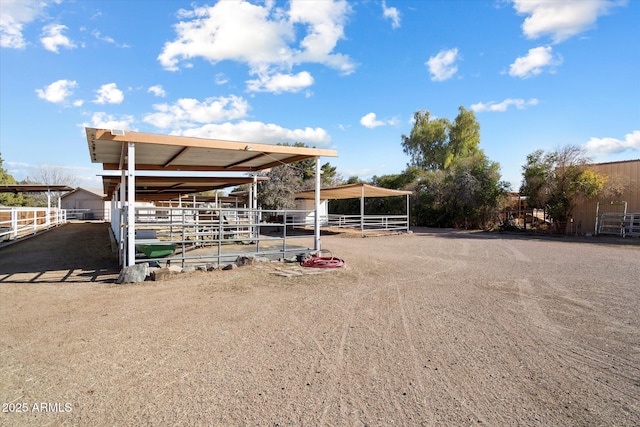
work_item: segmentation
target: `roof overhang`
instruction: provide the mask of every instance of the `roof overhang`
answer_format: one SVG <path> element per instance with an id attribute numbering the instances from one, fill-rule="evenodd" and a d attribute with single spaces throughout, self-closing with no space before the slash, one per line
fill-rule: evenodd
<path id="1" fill-rule="evenodd" d="M 387 197 L 409 195 L 413 193 L 409 191 L 396 190 L 384 188 L 362 183 L 353 184 L 328 188 L 324 188 L 320 190 L 320 198 L 332 200 L 339 199 L 382 197 Z M 296 193 L 296 198 L 301 199 L 314 199 L 315 195 L 314 190 Z"/>
<path id="2" fill-rule="evenodd" d="M 203 192 L 222 189 L 239 185 L 252 183 L 254 178 L 250 176 L 236 177 L 200 176 L 141 176 L 139 175 L 135 177 L 135 186 L 136 200 L 145 201 L 162 201 L 177 200 L 181 197 Z M 121 176 L 109 175 L 110 176 L 103 175 L 103 190 L 106 195 L 105 200 L 110 200 L 119 187 L 121 182 Z M 266 177 L 255 177 L 259 181 L 266 180 Z"/>
<path id="3" fill-rule="evenodd" d="M 335 150 L 285 146 L 168 135 L 164 135 L 125 131 L 114 131 L 106 129 L 86 128 L 87 141 L 92 163 L 103 163 L 103 170 L 122 170 L 128 168 L 128 143 L 135 143 L 135 170 L 178 171 L 254 172 L 285 164 L 322 156 L 338 157 Z"/>
<path id="4" fill-rule="evenodd" d="M 58 192 L 62 192 L 73 191 L 75 188 L 65 185 L 57 185 L 35 184 L 0 184 L 0 193 L 38 193 L 52 191 Z"/>

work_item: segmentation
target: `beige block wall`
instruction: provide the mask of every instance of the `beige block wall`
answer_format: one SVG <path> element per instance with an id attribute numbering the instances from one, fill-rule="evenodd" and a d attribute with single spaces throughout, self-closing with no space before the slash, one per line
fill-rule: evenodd
<path id="1" fill-rule="evenodd" d="M 622 202 L 626 202 L 627 208 L 627 212 L 633 212 L 640 213 L 640 159 L 627 161 L 596 164 L 591 165 L 590 168 L 596 172 L 606 175 L 608 179 L 623 184 L 625 189 L 621 196 L 613 198 L 608 198 L 602 197 L 580 203 L 576 207 L 573 212 L 573 222 L 570 232 L 576 232 L 579 234 L 594 233 L 596 222 L 596 209 L 599 213 L 608 212 L 620 212 L 625 208 Z"/>

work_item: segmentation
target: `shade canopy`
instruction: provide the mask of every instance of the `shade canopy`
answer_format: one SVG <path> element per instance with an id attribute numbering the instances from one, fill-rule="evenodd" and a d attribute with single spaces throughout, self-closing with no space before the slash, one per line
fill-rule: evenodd
<path id="1" fill-rule="evenodd" d="M 330 200 L 341 199 L 381 197 L 387 197 L 409 195 L 413 193 L 409 191 L 396 190 L 384 188 L 362 183 L 353 184 L 321 189 L 320 194 L 321 199 L 328 199 Z M 313 199 L 315 196 L 314 190 L 296 193 L 296 198 L 301 199 Z"/>
<path id="2" fill-rule="evenodd" d="M 240 177 L 196 176 L 142 176 L 138 175 L 135 179 L 135 188 L 136 200 L 145 201 L 161 201 L 176 200 L 180 197 L 197 193 L 227 188 L 244 184 L 248 184 L 253 182 L 253 177 L 248 176 Z M 110 200 L 119 187 L 121 180 L 121 176 L 103 176 L 103 191 L 107 196 L 105 200 Z M 262 177 L 255 178 L 260 181 L 266 179 Z"/>
<path id="3" fill-rule="evenodd" d="M 65 185 L 58 185 L 36 184 L 0 184 L 0 193 L 38 193 L 50 191 L 64 192 L 65 191 L 73 191 L 75 188 Z"/>
<path id="4" fill-rule="evenodd" d="M 322 156 L 338 157 L 335 150 L 285 146 L 168 135 L 151 134 L 127 131 L 86 128 L 87 141 L 92 163 L 103 163 L 103 170 L 121 170 L 129 168 L 127 156 L 128 143 L 135 143 L 136 148 L 135 159 L 135 170 L 183 171 L 254 172 L 281 165 Z"/>

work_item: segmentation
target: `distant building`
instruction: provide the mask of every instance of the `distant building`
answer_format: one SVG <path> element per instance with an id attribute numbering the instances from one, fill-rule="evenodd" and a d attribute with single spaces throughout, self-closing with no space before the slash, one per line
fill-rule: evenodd
<path id="1" fill-rule="evenodd" d="M 598 228 L 603 224 L 603 214 L 605 214 L 605 221 L 608 213 L 610 218 L 614 218 L 618 215 L 622 215 L 626 212 L 627 216 L 626 220 L 630 221 L 630 214 L 634 214 L 640 217 L 640 159 L 633 160 L 593 164 L 589 166 L 594 172 L 606 175 L 609 182 L 614 183 L 622 189 L 621 195 L 611 197 L 601 197 L 579 203 L 573 210 L 573 223 L 567 227 L 567 232 L 581 234 L 595 234 L 599 232 Z M 609 234 L 613 234 L 613 230 L 609 230 Z"/>
<path id="2" fill-rule="evenodd" d="M 103 220 L 108 221 L 110 218 L 109 210 L 110 206 L 109 202 L 104 201 L 105 195 L 100 189 L 87 189 L 79 187 L 61 197 L 61 208 L 67 210 L 67 219 L 92 220 Z"/>

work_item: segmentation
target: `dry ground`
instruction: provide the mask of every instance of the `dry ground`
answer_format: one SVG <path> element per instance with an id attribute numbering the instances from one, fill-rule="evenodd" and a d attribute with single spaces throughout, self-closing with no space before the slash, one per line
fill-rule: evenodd
<path id="1" fill-rule="evenodd" d="M 296 275 L 297 269 L 287 264 L 261 264 L 231 271 L 195 272 L 166 281 L 127 285 L 112 284 L 116 270 L 98 268 L 93 257 L 109 268 L 103 225 L 73 224 L 0 251 L 0 399 L 3 403 L 0 426 L 62 425 L 385 426 L 453 425 L 640 426 L 640 244 L 612 240 L 525 237 L 471 232 L 416 230 L 415 234 L 369 238 L 323 237 L 323 247 L 347 261 L 346 268 Z M 290 278 L 275 274 L 276 268 L 292 271 Z M 90 230 L 104 237 L 90 241 Z M 50 412 L 36 412 L 42 402 Z"/>

